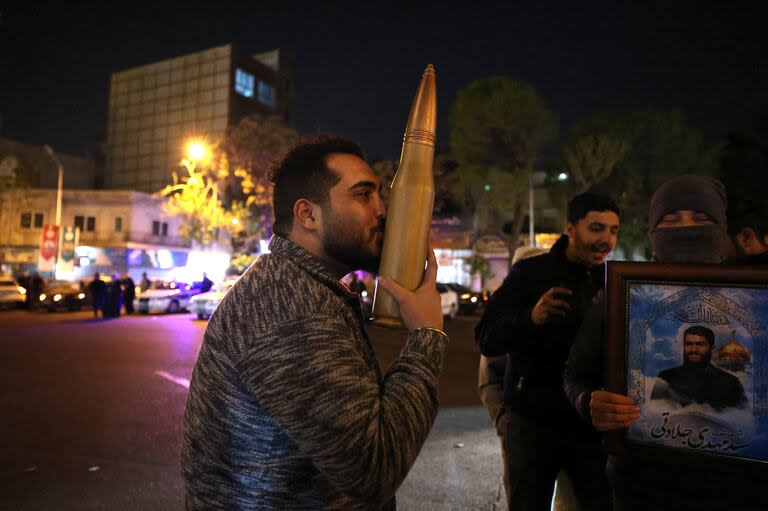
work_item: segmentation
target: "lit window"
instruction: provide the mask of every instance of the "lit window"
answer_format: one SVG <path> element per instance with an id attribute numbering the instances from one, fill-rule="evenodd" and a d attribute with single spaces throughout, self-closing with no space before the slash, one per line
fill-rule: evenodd
<path id="1" fill-rule="evenodd" d="M 246 72 L 238 68 L 236 69 L 235 84 L 235 91 L 240 94 L 246 97 L 252 98 L 254 94 L 254 86 L 255 80 L 253 75 Z"/>
<path id="2" fill-rule="evenodd" d="M 262 81 L 259 81 L 258 86 L 258 100 L 262 103 L 273 108 L 276 106 L 276 93 L 275 88 L 268 84 Z"/>
<path id="3" fill-rule="evenodd" d="M 32 214 L 30 213 L 22 213 L 21 216 L 21 223 L 20 221 L 21 228 L 27 229 L 31 228 L 32 222 Z"/>

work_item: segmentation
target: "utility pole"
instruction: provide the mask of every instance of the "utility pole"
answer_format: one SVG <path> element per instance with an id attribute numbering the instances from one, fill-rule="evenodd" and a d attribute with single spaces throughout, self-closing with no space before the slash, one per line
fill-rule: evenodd
<path id="1" fill-rule="evenodd" d="M 58 236 L 56 254 L 56 258 L 54 264 L 54 278 L 56 278 L 62 237 L 61 226 L 62 203 L 63 191 L 63 166 L 56 156 L 52 147 L 46 144 L 43 148 L 53 160 L 56 164 L 58 168 L 58 180 L 56 206 L 56 217 L 55 224 L 57 228 Z"/>

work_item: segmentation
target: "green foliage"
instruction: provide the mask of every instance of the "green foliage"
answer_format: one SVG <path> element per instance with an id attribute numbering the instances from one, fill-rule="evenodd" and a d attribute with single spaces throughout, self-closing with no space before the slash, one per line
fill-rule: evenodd
<path id="1" fill-rule="evenodd" d="M 639 190 L 643 196 L 648 198 L 660 186 L 669 179 L 687 173 L 703 175 L 713 175 L 716 168 L 718 148 L 706 148 L 698 131 L 687 126 L 680 111 L 647 110 L 631 114 L 625 121 L 622 135 L 631 143 L 631 149 L 621 163 L 619 175 L 622 181 L 627 184 L 623 187 L 630 191 Z"/>
<path id="2" fill-rule="evenodd" d="M 496 76 L 473 82 L 458 94 L 451 111 L 451 148 L 458 165 L 455 183 L 451 189 L 475 215 L 477 227 L 500 230 L 506 219 L 512 219 L 513 231 L 507 239 L 511 247 L 516 246 L 523 220 L 528 180 L 543 146 L 556 135 L 558 128 L 558 116 L 547 108 L 537 93 L 530 85 L 504 77 Z"/>
<path id="3" fill-rule="evenodd" d="M 451 133 L 450 140 L 453 153 L 460 164 L 471 163 L 491 167 L 497 167 L 510 171 L 531 170 L 542 147 L 557 134 L 559 117 L 547 108 L 533 87 L 524 83 L 505 77 L 496 76 L 474 82 L 458 93 L 451 114 Z"/>
<path id="4" fill-rule="evenodd" d="M 234 202 L 229 208 L 225 208 L 219 198 L 219 185 L 213 178 L 202 171 L 197 169 L 195 164 L 183 159 L 182 164 L 188 175 L 180 177 L 174 172 L 174 185 L 169 185 L 155 195 L 167 198 L 162 207 L 164 213 L 181 217 L 180 230 L 180 236 L 185 239 L 191 240 L 203 247 L 208 247 L 215 241 L 219 230 L 225 230 L 233 234 L 239 231 L 244 220 L 247 215 L 247 211 L 241 203 Z"/>
<path id="5" fill-rule="evenodd" d="M 621 249 L 627 259 L 631 259 L 635 252 L 640 249 L 645 259 L 650 260 L 652 253 L 652 246 L 648 237 L 648 232 L 647 219 L 638 217 L 626 222 L 622 222 L 617 243 L 617 247 Z"/>
<path id="6" fill-rule="evenodd" d="M 579 123 L 572 128 L 568 139 L 562 147 L 563 156 L 571 177 L 571 185 L 574 189 L 574 193 L 580 193 L 588 190 L 595 185 L 602 182 L 610 176 L 619 162 L 626 156 L 631 146 L 626 136 L 622 136 L 622 132 L 615 117 L 604 114 L 598 114 Z"/>
<path id="7" fill-rule="evenodd" d="M 273 116 L 266 117 L 254 115 L 242 118 L 238 123 L 227 128 L 223 138 L 216 149 L 220 169 L 240 182 L 241 194 L 233 193 L 234 197 L 245 200 L 246 205 L 269 206 L 271 203 L 272 189 L 267 179 L 267 171 L 271 162 L 287 149 L 298 141 L 299 137 L 298 133 L 284 124 L 280 118 Z"/>
<path id="8" fill-rule="evenodd" d="M 485 291 L 485 282 L 494 276 L 490 264 L 487 259 L 477 254 L 473 254 L 473 255 L 464 259 L 464 263 L 468 265 L 470 275 L 480 274 L 481 279 L 481 286 Z"/>
<path id="9" fill-rule="evenodd" d="M 711 175 L 715 172 L 721 146 L 707 146 L 698 131 L 686 125 L 682 113 L 677 110 L 645 110 L 632 113 L 622 118 L 607 114 L 598 114 L 578 123 L 571 129 L 569 138 L 564 145 L 564 157 L 571 173 L 574 177 L 573 182 L 556 185 L 553 191 L 564 204 L 563 196 L 570 196 L 590 188 L 602 189 L 614 195 L 622 209 L 628 210 L 630 219 L 644 215 L 653 192 L 662 184 L 673 177 L 687 173 Z"/>
<path id="10" fill-rule="evenodd" d="M 451 195 L 461 202 L 464 207 L 474 211 L 476 222 L 475 226 L 478 232 L 497 232 L 501 225 L 512 220 L 519 207 L 525 207 L 528 178 L 524 172 L 514 173 L 502 170 L 496 167 L 487 167 L 479 165 L 462 165 L 452 174 L 449 188 Z"/>

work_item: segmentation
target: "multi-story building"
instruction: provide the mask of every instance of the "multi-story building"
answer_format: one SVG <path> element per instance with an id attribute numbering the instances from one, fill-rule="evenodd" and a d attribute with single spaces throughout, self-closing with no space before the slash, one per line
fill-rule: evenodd
<path id="1" fill-rule="evenodd" d="M 172 181 L 172 172 L 178 169 L 186 141 L 191 137 L 203 137 L 214 143 L 228 126 L 251 114 L 277 115 L 291 126 L 294 117 L 292 71 L 292 63 L 278 50 L 252 55 L 244 54 L 231 44 L 222 46 L 125 70 L 111 75 L 110 87 L 104 187 L 110 189 L 126 189 L 156 192 Z"/>
<path id="2" fill-rule="evenodd" d="M 187 276 L 173 274 L 180 266 L 188 269 L 190 256 L 194 251 L 191 243 L 179 237 L 179 218 L 164 214 L 161 207 L 164 200 L 143 192 L 115 190 L 64 190 L 62 202 L 62 225 L 79 227 L 79 240 L 73 269 L 62 278 L 77 279 L 89 277 L 96 272 L 109 274 L 131 272 L 135 277 L 146 271 L 151 279 L 178 276 L 181 280 Z M 0 192 L 0 263 L 4 272 L 36 271 L 43 225 L 55 223 L 56 189 L 17 189 Z M 230 242 L 223 232 L 221 244 L 225 246 Z"/>

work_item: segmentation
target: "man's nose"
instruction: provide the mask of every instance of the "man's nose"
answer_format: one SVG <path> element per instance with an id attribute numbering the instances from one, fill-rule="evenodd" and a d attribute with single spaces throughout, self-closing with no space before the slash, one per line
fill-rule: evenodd
<path id="1" fill-rule="evenodd" d="M 376 214 L 377 218 L 384 218 L 386 217 L 387 207 L 385 202 L 383 198 L 379 197 L 376 210 Z"/>

